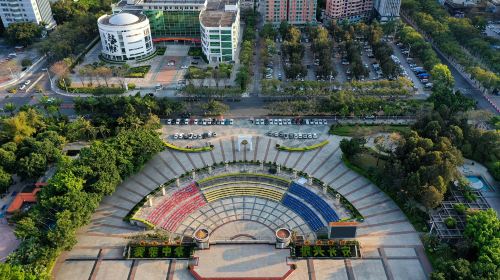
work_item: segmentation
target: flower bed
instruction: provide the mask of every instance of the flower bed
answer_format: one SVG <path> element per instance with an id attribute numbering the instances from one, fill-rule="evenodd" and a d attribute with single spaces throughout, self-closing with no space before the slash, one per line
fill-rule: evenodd
<path id="1" fill-rule="evenodd" d="M 209 146 L 193 148 L 185 148 L 177 146 L 174 145 L 168 142 L 164 141 L 164 143 L 167 148 L 183 152 L 187 152 L 191 153 L 202 152 L 212 151 L 214 148 L 214 146 L 213 145 Z"/>
<path id="2" fill-rule="evenodd" d="M 300 152 L 313 150 L 324 146 L 328 144 L 329 142 L 328 140 L 324 140 L 324 141 L 314 145 L 303 147 L 289 147 L 285 146 L 277 145 L 277 149 L 284 151 L 295 152 Z"/>
<path id="3" fill-rule="evenodd" d="M 142 241 L 138 244 L 129 244 L 126 249 L 126 258 L 130 259 L 187 259 L 193 257 L 194 248 L 194 244 L 184 245 L 171 245 L 166 242 L 162 242 L 165 244 L 161 244 L 155 241 L 149 242 Z"/>
<path id="4" fill-rule="evenodd" d="M 134 67 L 130 68 L 125 76 L 127 78 L 144 78 L 151 68 L 151 65 L 144 65 L 146 66 L 142 66 Z"/>

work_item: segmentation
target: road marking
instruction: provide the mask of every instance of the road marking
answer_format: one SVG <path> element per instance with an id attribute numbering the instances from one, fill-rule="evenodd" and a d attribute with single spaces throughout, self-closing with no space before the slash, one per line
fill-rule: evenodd
<path id="1" fill-rule="evenodd" d="M 34 86 L 43 78 L 45 74 L 44 73 L 38 77 L 31 85 L 32 86 L 30 86 L 26 89 L 26 93 L 28 93 L 32 88 Z"/>

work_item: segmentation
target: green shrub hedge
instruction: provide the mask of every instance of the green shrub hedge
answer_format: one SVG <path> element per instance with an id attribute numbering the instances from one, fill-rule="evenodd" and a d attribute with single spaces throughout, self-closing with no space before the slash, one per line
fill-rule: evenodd
<path id="1" fill-rule="evenodd" d="M 328 140 L 324 140 L 324 141 L 314 145 L 302 147 L 289 147 L 285 146 L 277 145 L 277 149 L 284 151 L 295 152 L 300 152 L 313 150 L 324 146 L 328 144 L 329 142 Z"/>
<path id="2" fill-rule="evenodd" d="M 167 148 L 183 152 L 195 153 L 196 152 L 204 152 L 211 151 L 215 148 L 214 147 L 213 145 L 209 146 L 193 148 L 185 148 L 177 146 L 174 145 L 168 142 L 164 141 L 164 143 Z"/>
<path id="3" fill-rule="evenodd" d="M 156 55 L 160 56 L 164 55 L 166 51 L 166 47 L 157 47 L 156 51 Z"/>
<path id="4" fill-rule="evenodd" d="M 130 78 L 144 78 L 151 68 L 151 65 L 144 65 L 146 66 L 142 66 L 134 67 L 130 68 L 128 72 L 125 76 L 125 77 Z"/>

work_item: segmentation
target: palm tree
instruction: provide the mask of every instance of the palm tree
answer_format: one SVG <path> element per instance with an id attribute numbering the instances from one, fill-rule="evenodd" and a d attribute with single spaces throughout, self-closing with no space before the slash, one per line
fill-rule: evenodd
<path id="1" fill-rule="evenodd" d="M 14 103 L 10 102 L 5 104 L 3 109 L 7 112 L 10 112 L 10 115 L 12 116 L 14 115 L 14 111 L 18 108 L 17 107 Z"/>

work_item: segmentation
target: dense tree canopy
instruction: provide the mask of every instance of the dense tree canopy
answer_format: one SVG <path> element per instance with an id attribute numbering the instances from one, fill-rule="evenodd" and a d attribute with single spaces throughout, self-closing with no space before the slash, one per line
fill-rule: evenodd
<path id="1" fill-rule="evenodd" d="M 37 25 L 37 24 L 30 22 L 21 22 L 19 23 L 11 23 L 6 30 L 5 34 L 8 42 L 14 45 L 18 45 L 27 46 L 32 44 L 36 39 L 40 37 L 43 27 Z"/>

